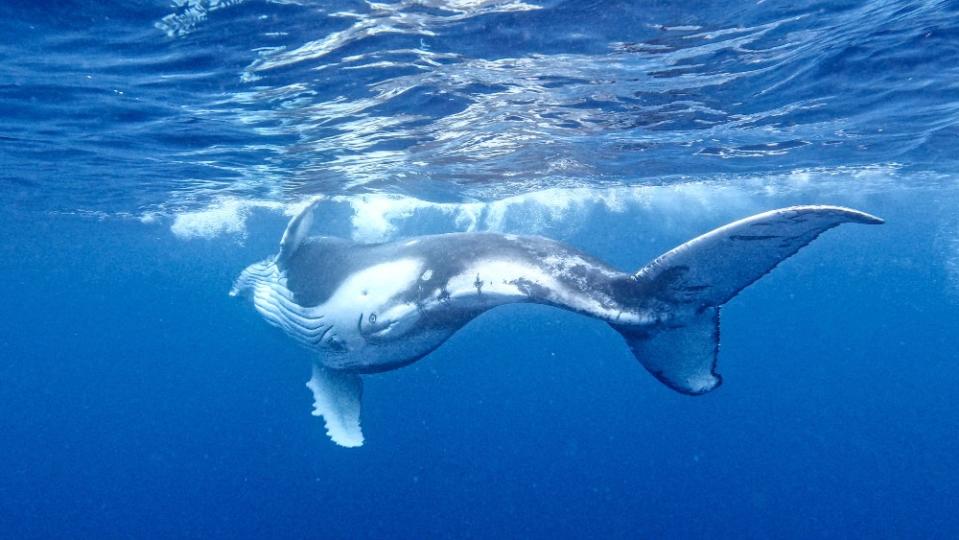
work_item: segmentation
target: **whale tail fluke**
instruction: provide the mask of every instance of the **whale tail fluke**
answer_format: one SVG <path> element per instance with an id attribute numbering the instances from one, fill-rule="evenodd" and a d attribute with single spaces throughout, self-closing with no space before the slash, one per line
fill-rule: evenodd
<path id="1" fill-rule="evenodd" d="M 338 445 L 346 447 L 361 447 L 364 441 L 360 423 L 361 403 L 363 385 L 360 375 L 356 374 L 331 370 L 314 364 L 312 378 L 306 385 L 313 392 L 314 402 L 313 415 L 323 417 L 328 436 Z"/>
<path id="2" fill-rule="evenodd" d="M 677 391 L 692 395 L 699 395 L 718 387 L 723 379 L 715 372 L 719 345 L 719 307 L 826 231 L 843 223 L 882 224 L 883 219 L 848 208 L 829 206 L 796 206 L 758 214 L 723 226 L 687 242 L 662 255 L 636 273 L 635 277 L 651 301 L 669 306 L 670 318 L 652 326 L 612 326 L 624 336 L 636 358 L 660 380 Z"/>
<path id="3" fill-rule="evenodd" d="M 700 395 L 717 388 L 722 382 L 722 378 L 716 371 L 719 343 L 719 308 L 711 307 L 669 325 L 662 325 L 649 328 L 612 325 L 625 339 L 631 351 L 650 373 L 667 386 L 681 393 L 689 395 Z"/>

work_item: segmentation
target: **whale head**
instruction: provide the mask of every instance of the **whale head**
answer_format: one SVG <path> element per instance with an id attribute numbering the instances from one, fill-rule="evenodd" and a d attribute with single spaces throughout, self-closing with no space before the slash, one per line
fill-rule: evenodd
<path id="1" fill-rule="evenodd" d="M 351 274 L 318 309 L 333 323 L 339 334 L 348 342 L 387 340 L 403 335 L 418 320 L 418 310 L 408 293 L 420 276 L 423 262 L 416 258 L 403 258 L 366 267 Z"/>

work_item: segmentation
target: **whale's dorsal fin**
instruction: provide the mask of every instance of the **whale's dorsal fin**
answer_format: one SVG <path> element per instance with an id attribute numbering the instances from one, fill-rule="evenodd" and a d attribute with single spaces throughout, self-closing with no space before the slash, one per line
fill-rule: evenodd
<path id="1" fill-rule="evenodd" d="M 280 249 L 276 257 L 277 265 L 284 266 L 303 243 L 307 237 L 312 226 L 313 220 L 313 212 L 321 199 L 317 198 L 311 201 L 301 212 L 291 219 L 280 241 Z"/>
<path id="2" fill-rule="evenodd" d="M 722 380 L 716 370 L 719 341 L 719 307 L 829 229 L 846 222 L 881 224 L 882 220 L 874 216 L 847 208 L 831 206 L 796 206 L 759 214 L 725 225 L 674 248 L 637 272 L 634 277 L 645 294 L 668 308 L 670 317 L 655 325 L 637 326 L 612 325 L 624 338 L 637 359 L 660 380 L 675 390 L 692 395 L 702 394 L 719 386 Z"/>
<path id="3" fill-rule="evenodd" d="M 331 370 L 314 364 L 312 378 L 306 385 L 313 392 L 314 402 L 313 416 L 323 416 L 328 436 L 338 445 L 346 447 L 361 447 L 364 441 L 360 423 L 362 388 L 362 380 L 359 374 Z"/>

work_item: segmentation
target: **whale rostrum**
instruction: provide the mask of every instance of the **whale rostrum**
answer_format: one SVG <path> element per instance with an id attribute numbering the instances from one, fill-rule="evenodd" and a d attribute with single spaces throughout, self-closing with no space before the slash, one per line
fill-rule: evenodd
<path id="1" fill-rule="evenodd" d="M 545 237 L 486 233 L 456 233 L 424 236 L 382 244 L 360 244 L 337 238 L 309 236 L 316 201 L 291 220 L 283 236 L 278 255 L 248 267 L 238 276 L 230 295 L 249 295 L 257 311 L 269 322 L 316 353 L 309 387 L 314 397 L 314 415 L 323 417 L 331 440 L 343 446 L 360 446 L 364 442 L 360 421 L 362 375 L 400 368 L 426 356 L 476 316 L 499 305 L 524 302 L 553 306 L 603 320 L 620 333 L 639 362 L 664 384 L 684 394 L 699 395 L 718 387 L 722 380 L 716 369 L 719 341 L 719 310 L 722 305 L 827 230 L 843 223 L 882 224 L 882 219 L 856 210 L 834 206 L 797 206 L 764 212 L 723 226 L 674 248 L 634 273 L 621 272 L 576 249 Z"/>

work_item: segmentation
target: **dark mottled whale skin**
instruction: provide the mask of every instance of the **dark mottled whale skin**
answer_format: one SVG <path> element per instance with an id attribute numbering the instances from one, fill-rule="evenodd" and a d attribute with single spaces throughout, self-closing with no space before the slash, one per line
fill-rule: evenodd
<path id="1" fill-rule="evenodd" d="M 269 322 L 318 353 L 309 385 L 314 394 L 314 414 L 325 418 L 329 437 L 343 446 L 357 446 L 364 442 L 359 421 L 362 386 L 360 375 L 397 369 L 427 355 L 468 322 L 485 311 L 506 303 L 529 302 L 553 306 L 601 319 L 621 333 L 635 356 L 650 372 L 673 389 L 693 396 L 710 391 L 722 382 L 716 370 L 719 339 L 719 307 L 825 231 L 844 222 L 883 223 L 879 218 L 851 209 L 828 206 L 800 206 L 766 212 L 723 226 L 675 248 L 635 273 L 621 272 L 578 250 L 547 238 L 486 233 L 460 233 L 426 236 L 382 244 L 357 244 L 343 239 L 308 236 L 314 204 L 290 221 L 277 256 L 250 266 L 239 276 L 231 294 L 248 293 L 257 309 Z"/>

